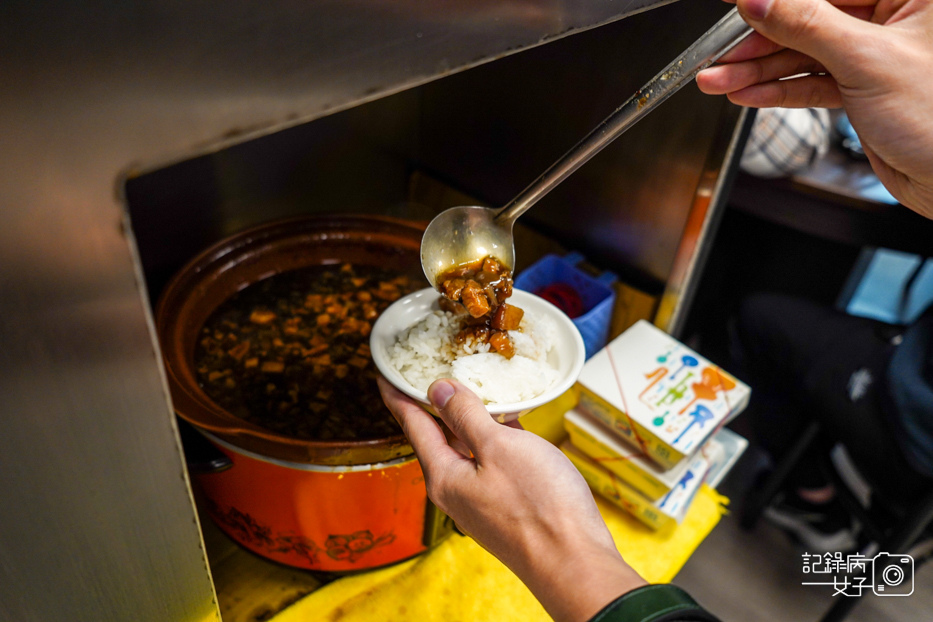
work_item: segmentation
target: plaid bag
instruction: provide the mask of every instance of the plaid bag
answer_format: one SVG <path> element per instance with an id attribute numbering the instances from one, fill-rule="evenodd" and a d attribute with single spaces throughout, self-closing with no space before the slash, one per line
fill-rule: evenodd
<path id="1" fill-rule="evenodd" d="M 740 167 L 744 172 L 760 177 L 771 178 L 788 176 L 805 169 L 828 151 L 830 135 L 830 118 L 827 110 L 816 108 L 789 109 L 785 108 L 765 108 L 759 110 L 742 156 Z"/>

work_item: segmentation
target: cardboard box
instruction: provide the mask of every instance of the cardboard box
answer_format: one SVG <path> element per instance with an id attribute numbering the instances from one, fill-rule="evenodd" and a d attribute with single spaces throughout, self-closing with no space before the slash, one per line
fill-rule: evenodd
<path id="1" fill-rule="evenodd" d="M 689 461 L 688 467 L 677 486 L 664 497 L 656 501 L 651 501 L 623 481 L 616 475 L 593 461 L 567 440 L 560 447 L 583 476 L 592 490 L 631 514 L 640 521 L 649 527 L 656 530 L 669 528 L 681 521 L 694 497 L 703 482 L 709 468 L 709 460 L 700 452 Z"/>
<path id="2" fill-rule="evenodd" d="M 715 430 L 743 410 L 748 403 L 750 390 L 748 386 L 646 321 L 639 321 L 586 362 L 576 385 L 579 395 L 578 409 L 597 419 L 614 432 L 632 443 L 665 470 L 676 466 L 705 442 Z"/>
<path id="3" fill-rule="evenodd" d="M 643 454 L 641 450 L 635 447 L 606 429 L 602 425 L 578 410 L 572 408 L 564 416 L 564 424 L 572 444 L 596 463 L 614 473 L 630 486 L 652 501 L 658 500 L 670 492 L 685 474 L 689 461 L 684 460 L 674 468 L 665 471 Z"/>

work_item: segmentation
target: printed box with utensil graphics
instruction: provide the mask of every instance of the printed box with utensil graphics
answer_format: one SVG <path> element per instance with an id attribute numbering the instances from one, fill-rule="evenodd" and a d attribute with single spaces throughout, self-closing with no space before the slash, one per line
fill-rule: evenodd
<path id="1" fill-rule="evenodd" d="M 578 409 L 596 419 L 666 470 L 675 467 L 692 454 L 722 425 L 744 409 L 750 397 L 750 387 L 646 321 L 639 321 L 595 355 L 584 366 L 576 386 L 579 393 Z"/>

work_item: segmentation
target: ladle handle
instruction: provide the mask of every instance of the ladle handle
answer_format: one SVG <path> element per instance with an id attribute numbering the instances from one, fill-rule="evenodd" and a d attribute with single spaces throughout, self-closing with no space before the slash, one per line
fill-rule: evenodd
<path id="1" fill-rule="evenodd" d="M 504 224 L 512 222 L 607 145 L 695 77 L 697 73 L 706 68 L 739 43 L 752 32 L 752 28 L 747 25 L 734 7 L 724 17 L 644 86 L 522 192 L 501 209 L 495 216 L 496 222 Z"/>

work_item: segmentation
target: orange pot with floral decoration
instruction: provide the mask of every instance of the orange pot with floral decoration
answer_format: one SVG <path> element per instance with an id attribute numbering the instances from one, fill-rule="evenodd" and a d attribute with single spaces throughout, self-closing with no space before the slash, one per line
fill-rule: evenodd
<path id="1" fill-rule="evenodd" d="M 262 556 L 287 565 L 328 572 L 343 572 L 373 568 L 393 563 L 420 554 L 438 539 L 437 526 L 444 519 L 426 499 L 423 476 L 419 463 L 411 456 L 375 464 L 331 466 L 277 460 L 238 448 L 208 433 L 208 438 L 226 457 L 228 467 L 194 476 L 207 501 L 207 510 L 219 527 L 242 546 Z"/>

